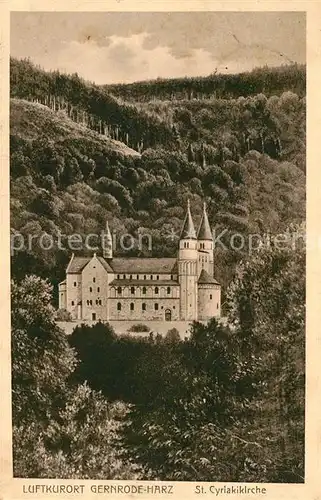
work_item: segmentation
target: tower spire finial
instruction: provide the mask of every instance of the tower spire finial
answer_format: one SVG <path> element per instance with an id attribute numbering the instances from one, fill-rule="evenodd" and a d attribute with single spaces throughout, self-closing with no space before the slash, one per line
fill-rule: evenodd
<path id="1" fill-rule="evenodd" d="M 180 239 L 196 239 L 196 233 L 190 210 L 190 201 L 188 198 L 187 203 L 187 210 L 183 226 L 180 237 Z"/>
<path id="2" fill-rule="evenodd" d="M 103 231 L 102 235 L 102 239 L 103 257 L 109 259 L 113 258 L 112 257 L 112 249 L 113 245 L 111 233 L 109 227 L 108 220 L 106 220 L 106 224 L 105 231 Z"/>
<path id="3" fill-rule="evenodd" d="M 198 241 L 199 240 L 213 240 L 213 238 L 210 226 L 208 219 L 206 207 L 206 203 L 204 200 L 203 205 L 203 212 L 201 221 L 197 236 Z"/>

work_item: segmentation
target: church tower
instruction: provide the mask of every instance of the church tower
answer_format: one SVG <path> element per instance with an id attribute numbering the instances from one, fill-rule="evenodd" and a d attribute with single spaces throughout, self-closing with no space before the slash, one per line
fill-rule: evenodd
<path id="1" fill-rule="evenodd" d="M 188 199 L 187 211 L 180 237 L 178 257 L 178 271 L 180 286 L 180 316 L 181 320 L 196 320 L 198 315 L 197 310 L 198 299 L 197 296 L 198 286 L 197 282 L 198 278 L 197 269 L 198 256 L 197 245 L 197 238 L 190 210 L 190 204 Z"/>
<path id="2" fill-rule="evenodd" d="M 212 278 L 214 274 L 214 260 L 213 241 L 213 237 L 208 219 L 206 208 L 206 204 L 204 202 L 203 208 L 203 212 L 202 217 L 197 236 L 198 260 L 198 277 L 203 269 L 209 274 Z"/>
<path id="3" fill-rule="evenodd" d="M 106 259 L 112 259 L 113 257 L 113 245 L 111 233 L 109 228 L 108 221 L 106 221 L 106 227 L 105 231 L 102 232 L 102 241 L 103 257 Z"/>

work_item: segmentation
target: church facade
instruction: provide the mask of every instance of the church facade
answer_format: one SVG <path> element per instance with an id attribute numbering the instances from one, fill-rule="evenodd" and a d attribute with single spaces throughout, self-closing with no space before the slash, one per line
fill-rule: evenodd
<path id="1" fill-rule="evenodd" d="M 59 284 L 59 308 L 69 311 L 73 320 L 94 321 L 124 320 L 147 321 L 188 321 L 197 320 L 202 321 L 221 316 L 221 287 L 214 277 L 214 263 L 213 240 L 205 205 L 199 229 L 196 234 L 189 204 L 180 237 L 177 258 L 137 258 L 113 257 L 111 234 L 107 223 L 105 237 L 105 243 L 102 256 L 95 254 L 91 257 L 80 257 L 73 254 L 66 269 L 66 279 Z"/>

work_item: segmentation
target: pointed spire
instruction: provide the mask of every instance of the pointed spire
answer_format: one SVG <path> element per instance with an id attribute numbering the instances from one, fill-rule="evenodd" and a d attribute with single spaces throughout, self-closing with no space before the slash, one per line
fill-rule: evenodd
<path id="1" fill-rule="evenodd" d="M 208 219 L 205 202 L 204 201 L 203 208 L 203 212 L 201 221 L 197 236 L 198 241 L 199 240 L 213 240 L 213 238 L 210 226 Z"/>
<path id="2" fill-rule="evenodd" d="M 106 234 L 108 238 L 112 239 L 110 230 L 108 222 L 108 220 L 106 220 Z"/>
<path id="3" fill-rule="evenodd" d="M 108 221 L 106 221 L 106 227 L 102 234 L 102 243 L 103 253 L 103 257 L 108 259 L 113 257 L 112 256 L 112 238 L 111 233 L 109 227 Z"/>
<path id="4" fill-rule="evenodd" d="M 196 234 L 191 214 L 190 209 L 190 202 L 188 198 L 187 209 L 187 211 L 184 222 L 180 237 L 181 241 L 183 239 L 196 239 Z"/>

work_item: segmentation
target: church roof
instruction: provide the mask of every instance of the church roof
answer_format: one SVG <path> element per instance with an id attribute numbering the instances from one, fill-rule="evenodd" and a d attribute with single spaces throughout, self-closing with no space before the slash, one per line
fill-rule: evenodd
<path id="1" fill-rule="evenodd" d="M 91 261 L 92 257 L 73 257 L 70 262 L 67 268 L 67 273 L 70 274 L 79 274 L 85 268 L 87 264 Z M 97 258 L 101 264 L 107 272 L 112 273 L 113 271 L 109 264 L 108 263 L 104 258 L 97 254 Z"/>
<path id="2" fill-rule="evenodd" d="M 109 263 L 111 267 L 115 273 L 151 273 L 149 274 L 165 273 L 170 274 L 175 273 L 174 268 L 175 270 L 177 259 L 175 258 L 155 258 L 122 257 L 111 259 Z"/>
<path id="3" fill-rule="evenodd" d="M 91 259 L 91 257 L 80 257 L 76 256 L 74 257 L 73 257 L 69 264 L 67 268 L 67 273 L 74 274 L 79 274 Z"/>
<path id="4" fill-rule="evenodd" d="M 177 258 L 152 258 L 124 257 L 114 258 L 107 261 L 102 256 L 96 256 L 107 272 L 113 273 L 144 273 L 155 274 L 160 273 L 173 274 L 177 273 Z M 67 268 L 67 273 L 74 274 L 81 273 L 92 257 L 82 257 L 74 256 L 71 260 Z"/>
<path id="5" fill-rule="evenodd" d="M 187 210 L 180 237 L 180 239 L 196 239 L 196 234 L 191 214 L 190 209 L 190 204 L 188 200 L 188 202 Z"/>
<path id="6" fill-rule="evenodd" d="M 97 258 L 101 264 L 102 264 L 106 271 L 110 273 L 111 272 L 113 272 L 113 270 L 109 264 L 103 257 L 99 256 L 97 256 Z"/>
<path id="7" fill-rule="evenodd" d="M 213 237 L 207 215 L 205 203 L 204 202 L 203 212 L 201 221 L 197 236 L 198 241 L 199 240 L 213 240 Z"/>
<path id="8" fill-rule="evenodd" d="M 200 276 L 198 280 L 198 284 L 215 284 L 219 285 L 219 284 L 215 279 L 215 278 L 210 276 L 205 269 L 202 269 Z"/>

